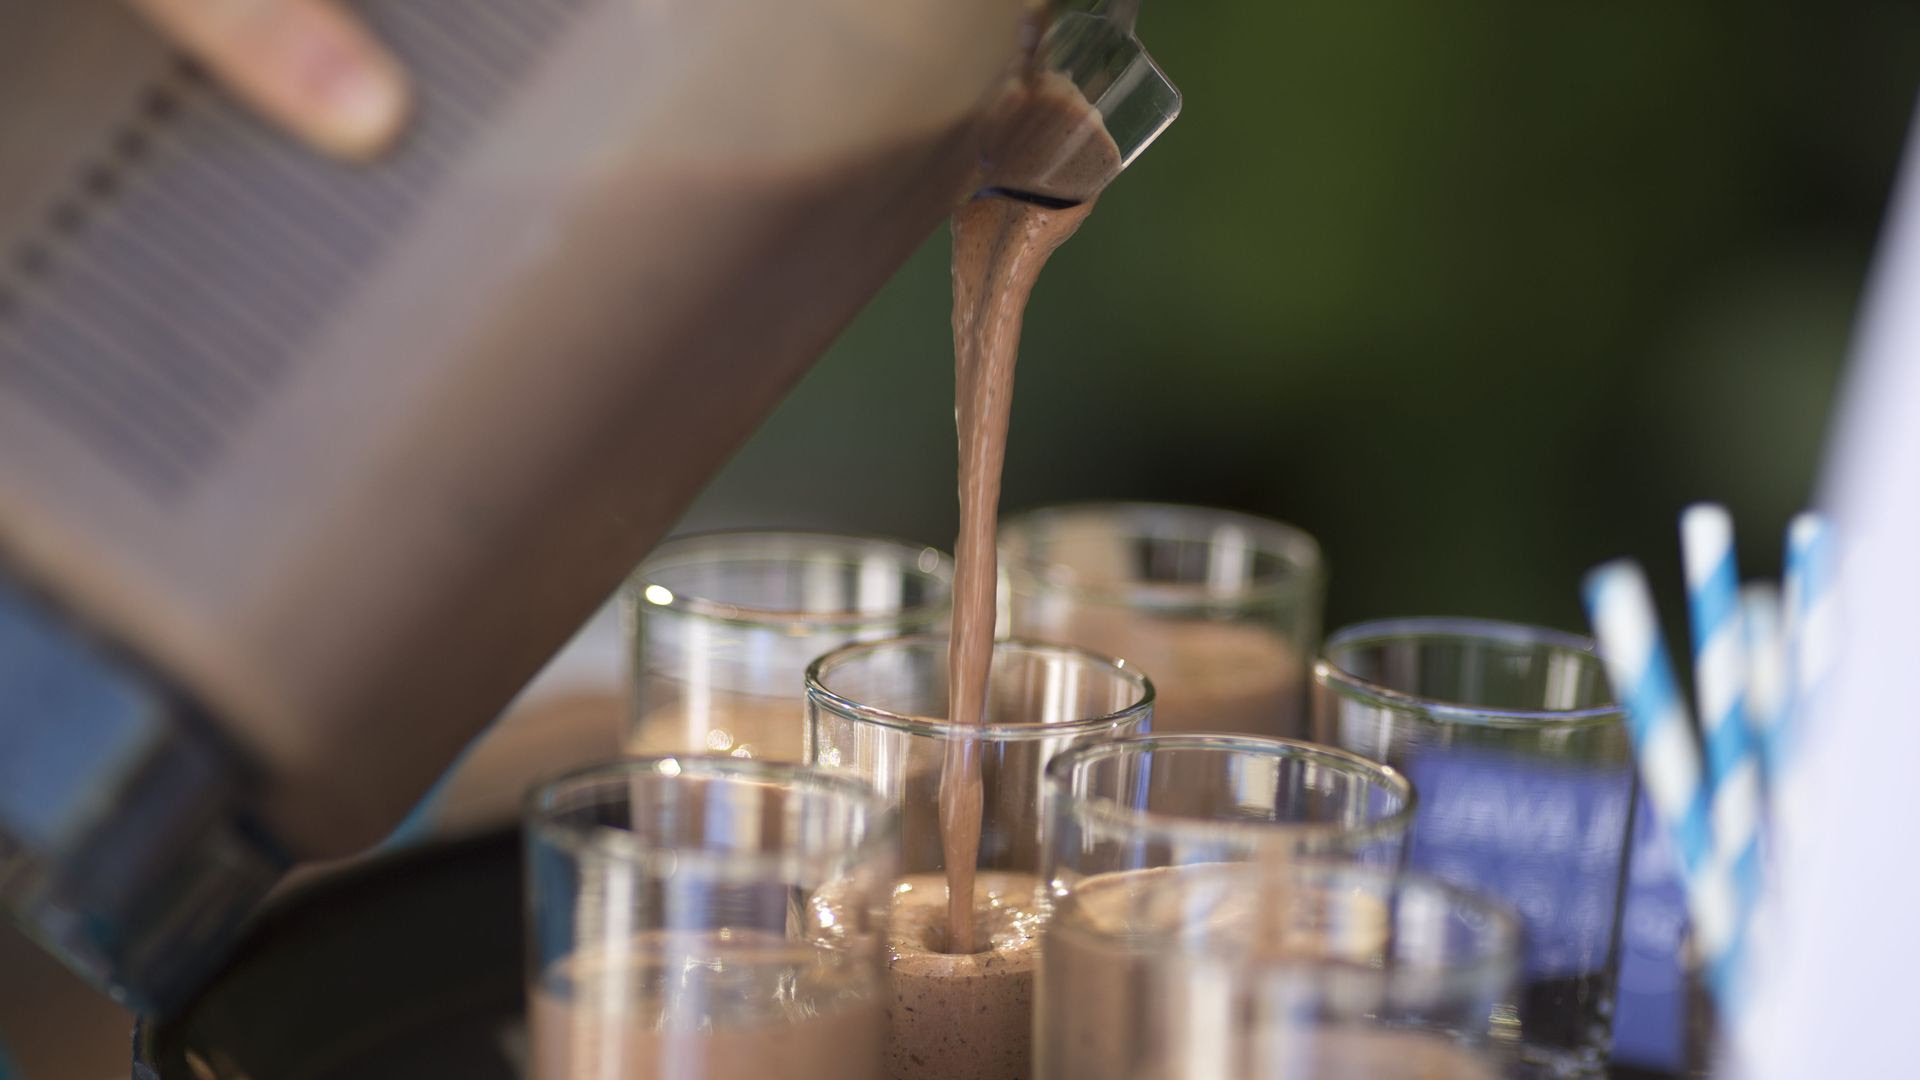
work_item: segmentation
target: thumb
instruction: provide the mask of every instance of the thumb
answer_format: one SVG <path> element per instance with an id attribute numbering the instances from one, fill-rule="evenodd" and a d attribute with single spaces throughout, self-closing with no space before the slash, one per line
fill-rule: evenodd
<path id="1" fill-rule="evenodd" d="M 407 112 L 407 89 L 398 64 L 355 20 L 329 0 L 131 0 L 133 5 L 260 112 L 323 150 L 344 157 L 364 159 L 378 152 L 395 137 Z"/>

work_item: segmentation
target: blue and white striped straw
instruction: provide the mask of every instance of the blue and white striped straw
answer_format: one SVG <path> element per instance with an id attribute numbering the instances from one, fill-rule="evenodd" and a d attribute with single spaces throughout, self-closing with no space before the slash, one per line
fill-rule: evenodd
<path id="1" fill-rule="evenodd" d="M 1702 503 L 1689 506 L 1680 517 L 1682 548 L 1693 649 L 1696 697 L 1710 783 L 1721 784 L 1744 756 L 1747 734 L 1744 707 L 1747 672 L 1745 642 L 1738 599 L 1739 583 L 1731 516 L 1723 505 Z"/>
<path id="2" fill-rule="evenodd" d="M 1831 529 L 1824 517 L 1809 512 L 1794 517 L 1788 529 L 1784 579 L 1783 611 L 1786 687 L 1781 719 L 1772 727 L 1764 747 L 1772 796 L 1770 811 L 1772 843 L 1785 854 L 1805 840 L 1797 834 L 1810 797 L 1803 770 L 1796 767 L 1797 747 L 1818 724 L 1817 706 L 1837 660 L 1839 610 L 1836 552 Z"/>
<path id="3" fill-rule="evenodd" d="M 1810 512 L 1797 515 L 1789 525 L 1785 571 L 1785 598 L 1786 643 L 1789 677 L 1788 723 L 1769 748 L 1769 759 L 1778 762 L 1802 733 L 1797 731 L 1833 669 L 1837 657 L 1838 597 L 1832 531 L 1824 517 Z"/>
<path id="4" fill-rule="evenodd" d="M 1746 719 L 1749 668 L 1730 513 L 1717 503 L 1688 506 L 1681 519 L 1682 552 L 1695 653 L 1695 682 L 1707 763 L 1706 778 L 1712 817 L 1713 857 L 1717 873 L 1731 874 L 1741 912 L 1757 900 L 1760 884 L 1760 833 L 1763 809 L 1760 758 Z"/>
<path id="5" fill-rule="evenodd" d="M 1584 590 L 1588 611 L 1616 697 L 1625 709 L 1640 776 L 1654 812 L 1668 833 L 1682 870 L 1695 929 L 1704 955 L 1717 970 L 1734 938 L 1738 907 L 1726 876 L 1714 873 L 1710 805 L 1690 718 L 1678 686 L 1658 626 L 1650 589 L 1640 566 L 1626 559 L 1599 566 L 1587 576 Z"/>
<path id="6" fill-rule="evenodd" d="M 1789 684 L 1784 633 L 1781 591 L 1775 584 L 1756 582 L 1743 586 L 1740 593 L 1741 616 L 1747 651 L 1747 690 L 1744 710 L 1754 744 L 1763 751 L 1763 786 L 1772 782 L 1772 762 L 1765 759 L 1765 750 L 1784 718 L 1788 703 Z"/>

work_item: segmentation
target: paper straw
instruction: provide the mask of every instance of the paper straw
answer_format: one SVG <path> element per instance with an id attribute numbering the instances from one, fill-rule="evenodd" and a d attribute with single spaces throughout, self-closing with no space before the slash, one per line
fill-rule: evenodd
<path id="1" fill-rule="evenodd" d="M 1740 595 L 1741 619 L 1747 645 L 1747 688 L 1744 712 L 1754 741 L 1764 748 L 1782 721 L 1788 704 L 1789 682 L 1787 667 L 1781 589 L 1769 583 L 1753 583 L 1742 587 Z"/>
<path id="2" fill-rule="evenodd" d="M 1623 559 L 1596 568 L 1585 579 L 1586 605 L 1616 697 L 1625 709 L 1641 780 L 1657 819 L 1667 831 L 1678 858 L 1702 952 L 1716 968 L 1732 940 L 1737 907 L 1725 876 L 1713 873 L 1710 809 L 1691 721 L 1672 672 L 1645 577 L 1638 565 Z"/>
<path id="3" fill-rule="evenodd" d="M 1800 734 L 1792 729 L 1803 719 L 1811 701 L 1822 690 L 1837 657 L 1838 600 L 1831 529 L 1824 518 L 1811 512 L 1795 516 L 1789 527 L 1785 576 L 1787 647 L 1790 698 L 1788 730 L 1782 733 L 1787 742 L 1774 751 L 1783 754 Z"/>
<path id="4" fill-rule="evenodd" d="M 1739 915 L 1735 928 L 1744 924 L 1745 913 L 1758 899 L 1760 867 L 1759 851 L 1762 814 L 1761 761 L 1745 716 L 1749 664 L 1741 613 L 1731 514 L 1718 504 L 1697 504 L 1684 511 L 1681 520 L 1682 548 L 1695 653 L 1695 675 L 1706 756 L 1707 799 L 1711 809 L 1714 873 L 1730 876 Z"/>
<path id="5" fill-rule="evenodd" d="M 1745 644 L 1738 600 L 1739 585 L 1731 516 L 1722 505 L 1698 504 L 1686 508 L 1681 517 L 1682 550 L 1695 661 L 1695 686 L 1710 785 L 1720 785 L 1746 755 L 1747 729 L 1743 708 L 1747 681 Z"/>
<path id="6" fill-rule="evenodd" d="M 1788 678 L 1781 588 L 1769 583 L 1754 583 L 1743 586 L 1739 596 L 1747 653 L 1747 690 L 1744 710 L 1752 732 L 1752 743 L 1757 751 L 1765 747 L 1783 720 L 1788 704 Z M 1725 973 L 1726 991 L 1715 991 L 1724 998 L 1743 994 L 1722 1026 L 1724 1059 L 1720 1065 L 1728 1076 L 1748 1076 L 1758 1048 L 1755 1025 L 1760 1013 L 1753 984 L 1759 969 L 1775 960 L 1769 951 L 1777 945 L 1768 929 L 1777 918 L 1776 895 L 1768 885 L 1747 918 L 1743 931 L 1747 939 L 1739 954 L 1747 958 L 1745 970 Z M 1761 858 L 1777 855 L 1778 835 L 1777 804 L 1765 805 Z M 1771 795 L 1777 780 L 1763 754 L 1763 786 Z"/>
<path id="7" fill-rule="evenodd" d="M 1795 768 L 1796 747 L 1817 724 L 1816 705 L 1829 680 L 1837 655 L 1838 595 L 1831 528 L 1818 514 L 1804 513 L 1795 517 L 1788 528 L 1783 594 L 1783 629 L 1787 700 L 1763 747 L 1774 801 L 1770 809 L 1775 846 L 1783 853 L 1800 841 L 1797 824 L 1805 819 L 1808 793 L 1801 770 Z"/>

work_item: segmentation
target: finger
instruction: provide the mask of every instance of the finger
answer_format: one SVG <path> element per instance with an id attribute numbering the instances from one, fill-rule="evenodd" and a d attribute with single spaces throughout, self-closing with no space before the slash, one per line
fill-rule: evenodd
<path id="1" fill-rule="evenodd" d="M 378 152 L 396 136 L 407 111 L 407 87 L 397 62 L 355 21 L 329 0 L 131 0 L 135 5 L 244 99 L 271 118 L 327 152 L 360 159 Z"/>

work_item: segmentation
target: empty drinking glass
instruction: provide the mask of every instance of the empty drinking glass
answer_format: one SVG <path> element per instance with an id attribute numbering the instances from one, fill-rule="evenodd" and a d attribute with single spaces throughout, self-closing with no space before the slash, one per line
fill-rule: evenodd
<path id="1" fill-rule="evenodd" d="M 1482 620 L 1427 618 L 1366 623 L 1333 634 L 1316 669 L 1316 728 L 1319 739 L 1392 764 L 1406 773 L 1422 797 L 1409 842 L 1409 865 L 1513 904 L 1525 922 L 1528 944 L 1517 1011 L 1525 1059 L 1549 1075 L 1594 1075 L 1603 1069 L 1608 1051 L 1635 776 L 1626 725 L 1590 640 L 1549 630 Z"/>

